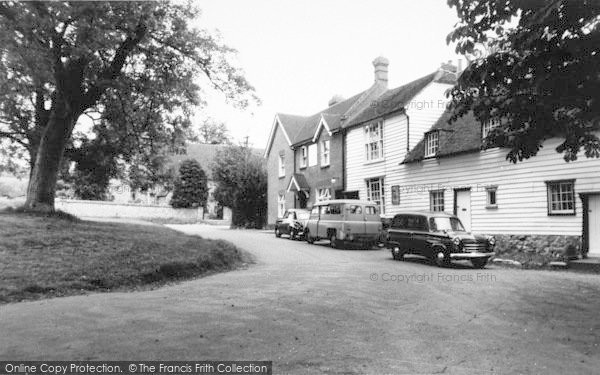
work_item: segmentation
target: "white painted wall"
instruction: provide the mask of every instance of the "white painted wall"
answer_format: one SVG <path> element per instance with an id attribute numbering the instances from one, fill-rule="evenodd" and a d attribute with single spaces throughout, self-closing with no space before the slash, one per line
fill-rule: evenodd
<path id="1" fill-rule="evenodd" d="M 452 214 L 454 205 L 454 188 L 471 187 L 472 230 L 476 232 L 500 234 L 577 235 L 581 235 L 582 225 L 582 205 L 578 193 L 600 192 L 600 159 L 588 159 L 582 155 L 578 161 L 567 163 L 554 151 L 560 140 L 554 139 L 546 142 L 537 156 L 514 165 L 505 160 L 507 150 L 495 149 L 453 157 L 437 159 L 428 159 L 420 162 L 397 166 L 388 170 L 388 178 L 386 182 L 386 192 L 391 190 L 390 185 L 401 185 L 400 206 L 392 206 L 391 201 L 387 201 L 386 213 L 395 213 L 401 210 L 429 210 L 429 190 L 445 189 L 445 211 Z M 548 216 L 546 180 L 575 179 L 576 209 L 576 216 Z M 486 189 L 487 185 L 497 185 L 497 209 L 486 209 Z"/>
<path id="2" fill-rule="evenodd" d="M 203 208 L 175 209 L 169 206 L 153 206 L 145 205 L 125 204 L 101 201 L 69 200 L 57 199 L 55 202 L 55 208 L 79 217 L 109 217 L 132 218 L 158 218 L 167 219 L 202 220 L 203 212 Z"/>
<path id="3" fill-rule="evenodd" d="M 410 149 L 414 148 L 423 137 L 424 133 L 428 131 L 442 115 L 445 110 L 448 99 L 445 95 L 446 91 L 452 87 L 452 85 L 432 82 L 414 97 L 406 106 L 406 112 L 410 119 L 409 128 L 409 142 Z"/>
<path id="4" fill-rule="evenodd" d="M 444 111 L 447 100 L 445 93 L 452 85 L 433 82 L 427 86 L 408 103 L 406 111 L 409 117 L 410 123 L 407 127 L 407 116 L 403 114 L 397 114 L 384 120 L 384 156 L 383 160 L 367 163 L 365 155 L 365 147 L 364 126 L 355 127 L 348 131 L 345 136 L 346 191 L 358 191 L 361 199 L 367 199 L 366 180 L 371 178 L 384 177 L 384 188 L 386 207 L 385 214 L 389 213 L 387 208 L 391 206 L 391 184 L 398 184 L 398 177 L 392 175 L 407 154 L 407 142 L 413 147 L 421 140 L 425 132 L 432 127 Z M 407 136 L 410 131 L 410 135 L 407 141 Z"/>

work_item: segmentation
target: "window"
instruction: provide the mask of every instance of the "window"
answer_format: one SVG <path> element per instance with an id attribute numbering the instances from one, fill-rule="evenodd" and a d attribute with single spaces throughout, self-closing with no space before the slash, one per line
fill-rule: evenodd
<path id="1" fill-rule="evenodd" d="M 385 199 L 383 189 L 383 178 L 376 178 L 374 179 L 370 179 L 366 181 L 367 187 L 367 199 L 374 202 L 379 206 L 380 212 L 384 213 Z"/>
<path id="2" fill-rule="evenodd" d="M 317 149 L 317 144 L 312 144 L 308 146 L 308 165 L 311 166 L 316 166 L 317 164 L 317 154 L 318 156 Z"/>
<path id="3" fill-rule="evenodd" d="M 350 214 L 354 214 L 359 215 L 357 214 L 362 214 L 362 207 L 358 205 L 351 205 L 348 209 L 350 213 Z"/>
<path id="4" fill-rule="evenodd" d="M 330 189 L 328 188 L 319 188 L 321 189 L 317 189 L 317 193 L 316 197 L 317 201 L 321 201 L 330 200 L 331 198 Z"/>
<path id="5" fill-rule="evenodd" d="M 430 210 L 433 211 L 444 211 L 444 190 L 438 190 L 436 191 L 431 191 L 430 194 Z"/>
<path id="6" fill-rule="evenodd" d="M 322 206 L 322 212 L 320 213 L 327 215 L 334 215 L 341 214 L 341 206 L 338 204 L 332 204 L 330 205 Z"/>
<path id="7" fill-rule="evenodd" d="M 321 142 L 321 165 L 322 167 L 327 166 L 329 166 L 330 162 L 330 142 L 329 140 L 325 140 Z"/>
<path id="8" fill-rule="evenodd" d="M 365 206 L 365 214 L 368 215 L 377 215 L 377 207 L 373 206 Z"/>
<path id="9" fill-rule="evenodd" d="M 278 217 L 283 217 L 285 212 L 285 195 L 283 194 L 279 194 L 278 197 Z"/>
<path id="10" fill-rule="evenodd" d="M 575 215 L 575 207 L 574 180 L 564 180 L 560 181 L 547 181 L 548 201 L 548 215 Z"/>
<path id="11" fill-rule="evenodd" d="M 300 168 L 306 168 L 308 163 L 308 150 L 306 146 L 302 146 L 301 149 Z"/>
<path id="12" fill-rule="evenodd" d="M 284 156 L 285 155 L 281 154 L 279 156 L 279 163 L 278 167 L 279 173 L 279 177 L 285 177 L 285 163 Z"/>
<path id="13" fill-rule="evenodd" d="M 486 187 L 486 208 L 497 208 L 497 188 L 496 186 Z"/>
<path id="14" fill-rule="evenodd" d="M 424 231 L 428 231 L 427 220 L 426 216 L 421 216 L 411 215 L 406 217 L 406 226 L 405 228 L 409 230 Z"/>
<path id="15" fill-rule="evenodd" d="M 367 161 L 377 160 L 383 158 L 383 121 L 378 121 L 380 122 L 370 124 L 365 127 L 365 155 Z"/>
<path id="16" fill-rule="evenodd" d="M 430 157 L 435 156 L 439 149 L 439 133 L 438 131 L 434 131 L 426 134 L 425 143 L 425 157 Z"/>
<path id="17" fill-rule="evenodd" d="M 482 125 L 482 139 L 484 139 L 489 135 L 490 131 L 499 125 L 499 120 L 497 119 L 490 119 L 492 120 L 485 121 Z"/>
<path id="18" fill-rule="evenodd" d="M 393 185 L 391 188 L 391 193 L 392 205 L 399 205 L 400 203 L 400 186 L 398 185 Z"/>

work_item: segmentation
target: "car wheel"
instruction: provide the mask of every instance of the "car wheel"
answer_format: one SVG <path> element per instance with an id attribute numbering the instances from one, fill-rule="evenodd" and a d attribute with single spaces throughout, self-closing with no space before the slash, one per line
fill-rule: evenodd
<path id="1" fill-rule="evenodd" d="M 480 259 L 471 259 L 471 262 L 474 268 L 476 268 L 481 269 L 485 267 L 488 261 L 488 259 L 484 258 Z"/>
<path id="2" fill-rule="evenodd" d="M 394 260 L 404 260 L 404 252 L 397 246 L 392 249 L 392 255 Z"/>
<path id="3" fill-rule="evenodd" d="M 439 267 L 448 267 L 450 264 L 450 259 L 443 249 L 439 248 L 438 249 L 434 249 L 433 255 L 435 264 Z"/>
<path id="4" fill-rule="evenodd" d="M 290 240 L 294 240 L 296 237 L 295 231 L 293 228 L 289 230 L 289 238 Z"/>
<path id="5" fill-rule="evenodd" d="M 306 241 L 310 244 L 313 244 L 314 242 L 314 240 L 310 234 L 310 233 L 307 228 L 305 234 Z"/>
<path id="6" fill-rule="evenodd" d="M 281 232 L 279 228 L 277 226 L 275 229 L 275 235 L 277 238 L 281 237 Z"/>
<path id="7" fill-rule="evenodd" d="M 330 242 L 330 246 L 333 248 L 338 248 L 339 246 L 339 241 L 337 237 L 337 235 L 335 231 L 332 231 L 329 238 Z"/>

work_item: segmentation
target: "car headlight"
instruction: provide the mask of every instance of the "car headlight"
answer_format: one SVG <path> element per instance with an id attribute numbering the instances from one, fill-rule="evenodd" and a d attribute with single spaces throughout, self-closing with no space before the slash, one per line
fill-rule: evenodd
<path id="1" fill-rule="evenodd" d="M 488 236 L 488 243 L 492 246 L 494 246 L 496 242 L 496 240 L 494 236 Z"/>
<path id="2" fill-rule="evenodd" d="M 452 241 L 456 249 L 460 250 L 462 247 L 462 242 L 460 238 L 458 237 L 454 237 Z"/>

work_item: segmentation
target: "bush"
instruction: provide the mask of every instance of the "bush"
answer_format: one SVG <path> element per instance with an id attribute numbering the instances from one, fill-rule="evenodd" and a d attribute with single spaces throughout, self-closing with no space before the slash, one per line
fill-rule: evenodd
<path id="1" fill-rule="evenodd" d="M 208 190 L 206 174 L 198 162 L 192 159 L 183 160 L 179 169 L 179 175 L 175 181 L 173 195 L 170 202 L 172 207 L 177 208 L 205 207 L 208 196 Z"/>

